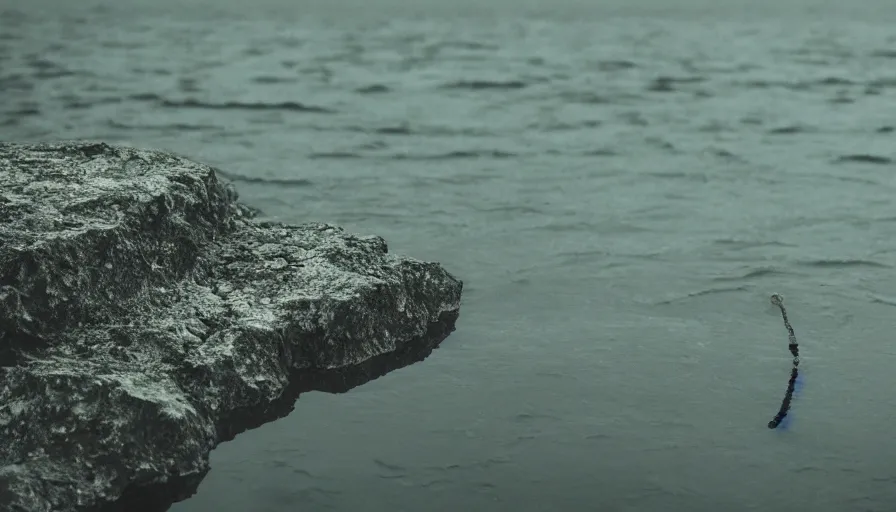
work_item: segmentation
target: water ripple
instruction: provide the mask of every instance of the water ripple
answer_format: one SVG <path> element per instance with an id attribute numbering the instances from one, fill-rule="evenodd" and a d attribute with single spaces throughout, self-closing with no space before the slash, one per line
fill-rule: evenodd
<path id="1" fill-rule="evenodd" d="M 843 268 L 858 267 L 881 268 L 892 268 L 892 265 L 882 263 L 871 260 L 861 259 L 817 259 L 799 262 L 801 265 L 819 268 Z"/>
<path id="2" fill-rule="evenodd" d="M 286 111 L 331 114 L 336 112 L 332 109 L 290 101 L 273 103 L 257 102 L 252 103 L 244 102 L 231 101 L 220 103 L 215 103 L 205 102 L 194 99 L 188 99 L 179 101 L 171 100 L 161 100 L 158 106 L 169 108 L 187 108 L 221 110 L 265 110 Z"/>
<path id="3" fill-rule="evenodd" d="M 215 171 L 218 174 L 231 181 L 237 182 L 292 187 L 307 187 L 313 185 L 312 181 L 302 178 L 279 178 L 271 177 L 249 176 L 240 175 L 230 171 L 226 171 L 216 168 Z"/>
<path id="4" fill-rule="evenodd" d="M 882 165 L 893 164 L 893 159 L 891 158 L 877 155 L 863 154 L 853 154 L 849 155 L 838 156 L 834 161 L 836 163 L 860 163 Z"/>
<path id="5" fill-rule="evenodd" d="M 667 299 L 660 300 L 653 303 L 655 305 L 666 305 L 684 301 L 694 298 L 708 295 L 721 294 L 744 291 L 751 289 L 745 285 L 740 285 L 742 286 L 708 288 L 699 290 Z"/>
<path id="6" fill-rule="evenodd" d="M 731 276 L 721 276 L 713 277 L 712 280 L 717 281 L 738 281 L 753 280 L 759 278 L 770 277 L 774 277 L 776 278 L 785 276 L 792 273 L 772 267 L 761 267 L 759 268 L 751 269 L 741 275 Z"/>
<path id="7" fill-rule="evenodd" d="M 891 297 L 880 295 L 874 294 L 870 294 L 869 297 L 872 302 L 892 306 L 896 306 L 896 297 Z"/>
<path id="8" fill-rule="evenodd" d="M 478 91 L 479 90 L 513 90 L 526 88 L 531 84 L 518 80 L 499 81 L 493 80 L 462 80 L 448 83 L 441 86 L 444 89 L 461 89 Z"/>
<path id="9" fill-rule="evenodd" d="M 445 160 L 468 159 L 480 159 L 484 158 L 491 159 L 502 159 L 515 158 L 521 156 L 517 153 L 498 150 L 458 150 L 444 153 L 428 154 L 417 154 L 407 153 L 395 154 L 388 157 L 397 160 Z"/>

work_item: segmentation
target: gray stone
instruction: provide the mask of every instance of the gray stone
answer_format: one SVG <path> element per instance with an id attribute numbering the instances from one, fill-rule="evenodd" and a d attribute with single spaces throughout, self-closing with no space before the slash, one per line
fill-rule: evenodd
<path id="1" fill-rule="evenodd" d="M 257 221 L 230 186 L 218 180 L 213 168 L 168 154 L 89 142 L 32 145 L 0 144 L 0 504 L 0 510 L 14 512 L 161 511 L 192 494 L 209 469 L 208 455 L 217 444 L 289 413 L 300 393 L 311 390 L 339 393 L 424 358 L 452 332 L 459 312 L 462 284 L 439 265 L 390 254 L 382 237 L 353 235 L 326 224 L 285 225 Z"/>

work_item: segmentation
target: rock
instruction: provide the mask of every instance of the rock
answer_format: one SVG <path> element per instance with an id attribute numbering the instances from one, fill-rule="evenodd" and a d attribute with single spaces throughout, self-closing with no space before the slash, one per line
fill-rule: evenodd
<path id="1" fill-rule="evenodd" d="M 218 443 L 290 413 L 300 393 L 310 390 L 340 393 L 424 358 L 452 332 L 459 312 L 462 284 L 439 265 L 389 254 L 383 238 L 357 236 L 326 224 L 286 225 L 257 221 L 230 186 L 219 181 L 212 168 L 170 154 L 90 143 L 0 144 L 0 486 L 0 510 L 14 512 L 162 511 L 193 494 L 209 469 L 208 454 Z"/>

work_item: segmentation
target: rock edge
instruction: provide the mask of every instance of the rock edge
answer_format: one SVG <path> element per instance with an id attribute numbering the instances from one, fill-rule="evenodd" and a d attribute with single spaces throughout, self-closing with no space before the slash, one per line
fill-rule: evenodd
<path id="1" fill-rule="evenodd" d="M 459 312 L 462 284 L 438 264 L 391 255 L 383 238 L 354 235 L 327 224 L 285 225 L 254 220 L 231 186 L 220 181 L 211 167 L 166 153 L 83 141 L 46 144 L 0 144 L 0 502 L 0 510 L 15 512 L 72 512 L 161 511 L 192 495 L 208 471 L 210 450 L 239 433 L 289 414 L 300 393 L 310 390 L 340 393 L 428 356 L 452 331 Z"/>

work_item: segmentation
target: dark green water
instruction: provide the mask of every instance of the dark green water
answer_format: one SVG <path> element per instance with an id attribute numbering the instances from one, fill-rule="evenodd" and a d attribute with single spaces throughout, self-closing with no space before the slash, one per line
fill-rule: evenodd
<path id="1" fill-rule="evenodd" d="M 176 512 L 372 511 L 891 511 L 896 505 L 893 318 L 896 304 L 896 149 L 896 6 L 881 2 L 622 2 L 593 7 L 589 2 L 287 2 L 61 4 L 0 0 L 0 139 L 91 138 L 168 149 L 220 166 L 236 182 L 245 200 L 281 222 L 325 221 L 387 238 L 392 251 L 439 261 L 466 282 L 459 328 L 431 358 L 340 396 L 304 394 L 290 417 L 242 435 L 213 452 L 212 471 L 195 497 L 172 508 Z M 801 344 L 803 380 L 787 430 L 766 429 L 780 402 L 790 369 L 786 333 L 768 295 L 782 292 Z"/>

